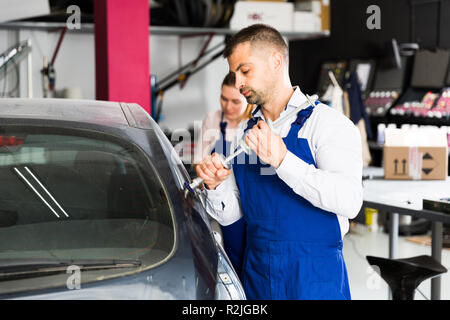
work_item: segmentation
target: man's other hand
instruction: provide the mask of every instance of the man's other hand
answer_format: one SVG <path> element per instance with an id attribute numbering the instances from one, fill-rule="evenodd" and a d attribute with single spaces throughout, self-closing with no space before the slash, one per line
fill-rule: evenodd
<path id="1" fill-rule="evenodd" d="M 247 134 L 245 138 L 246 144 L 254 151 L 262 161 L 269 164 L 275 168 L 278 168 L 286 155 L 287 149 L 281 137 L 273 132 L 269 127 L 264 121 L 259 121 Z"/>

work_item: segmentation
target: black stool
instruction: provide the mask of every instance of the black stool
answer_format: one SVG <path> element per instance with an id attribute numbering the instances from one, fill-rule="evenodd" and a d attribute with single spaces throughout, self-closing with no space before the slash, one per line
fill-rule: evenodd
<path id="1" fill-rule="evenodd" d="M 403 259 L 392 259 L 370 256 L 365 256 L 370 265 L 379 267 L 380 275 L 388 284 L 392 292 L 393 300 L 413 300 L 414 298 L 415 290 L 424 280 L 447 272 L 447 269 L 430 256 L 424 255 Z"/>

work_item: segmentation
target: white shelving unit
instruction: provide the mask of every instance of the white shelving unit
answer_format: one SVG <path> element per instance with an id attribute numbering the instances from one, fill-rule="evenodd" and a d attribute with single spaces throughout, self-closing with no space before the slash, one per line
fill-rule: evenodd
<path id="1" fill-rule="evenodd" d="M 160 26 L 150 26 L 149 31 L 151 35 L 186 35 L 205 34 L 228 35 L 232 35 L 238 31 L 225 28 L 206 28 L 184 27 Z M 10 30 L 29 29 L 47 31 L 57 30 L 65 27 L 67 25 L 62 22 L 8 22 L 4 23 L 0 23 L 0 30 L 4 30 L 8 29 Z M 328 37 L 330 33 L 327 31 L 323 31 L 319 32 L 282 32 L 282 35 L 289 40 L 301 40 Z M 67 32 L 88 33 L 94 33 L 94 23 L 82 23 L 80 29 L 68 29 Z"/>

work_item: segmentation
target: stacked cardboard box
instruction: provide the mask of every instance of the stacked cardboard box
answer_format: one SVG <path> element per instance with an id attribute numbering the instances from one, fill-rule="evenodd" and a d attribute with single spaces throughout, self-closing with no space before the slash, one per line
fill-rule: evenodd
<path id="1" fill-rule="evenodd" d="M 230 28 L 233 30 L 239 30 L 252 24 L 261 23 L 269 25 L 281 32 L 291 32 L 292 30 L 294 8 L 294 4 L 280 1 L 239 1 L 236 2 L 233 15 L 230 21 Z"/>
<path id="2" fill-rule="evenodd" d="M 446 180 L 448 169 L 448 149 L 446 132 L 435 128 L 398 129 L 387 128 L 385 132 L 384 161 L 385 179 L 406 180 Z"/>
<path id="3" fill-rule="evenodd" d="M 309 32 L 330 31 L 329 14 L 330 7 L 329 0 L 315 0 L 311 1 L 299 0 L 295 3 L 283 1 L 274 1 L 260 0 L 258 1 L 240 1 L 236 2 L 233 15 L 230 21 L 230 29 L 237 30 L 256 23 L 262 23 L 270 25 L 282 32 Z"/>
<path id="4" fill-rule="evenodd" d="M 305 32 L 330 31 L 330 9 L 329 0 L 296 0 L 294 8 L 293 31 L 300 32 Z"/>

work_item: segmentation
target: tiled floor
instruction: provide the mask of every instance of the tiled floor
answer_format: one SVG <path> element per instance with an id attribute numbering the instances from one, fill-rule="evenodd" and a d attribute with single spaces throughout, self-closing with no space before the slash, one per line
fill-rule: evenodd
<path id="1" fill-rule="evenodd" d="M 388 235 L 381 231 L 373 232 L 369 231 L 365 226 L 358 224 L 344 237 L 344 247 L 343 251 L 349 276 L 352 299 L 357 300 L 386 300 L 388 297 L 388 288 L 385 282 L 372 269 L 365 258 L 366 255 L 370 255 L 384 257 L 388 257 L 389 240 Z M 424 254 L 431 255 L 431 247 L 410 242 L 406 240 L 404 236 L 400 236 L 398 246 L 398 258 L 405 258 Z M 441 276 L 441 299 L 450 300 L 450 271 Z M 431 280 L 426 280 L 417 288 L 429 299 L 431 294 L 430 291 Z M 450 270 L 450 249 L 444 249 L 442 253 L 442 263 L 446 268 Z M 415 299 L 420 300 L 426 299 L 417 290 L 415 294 Z"/>

